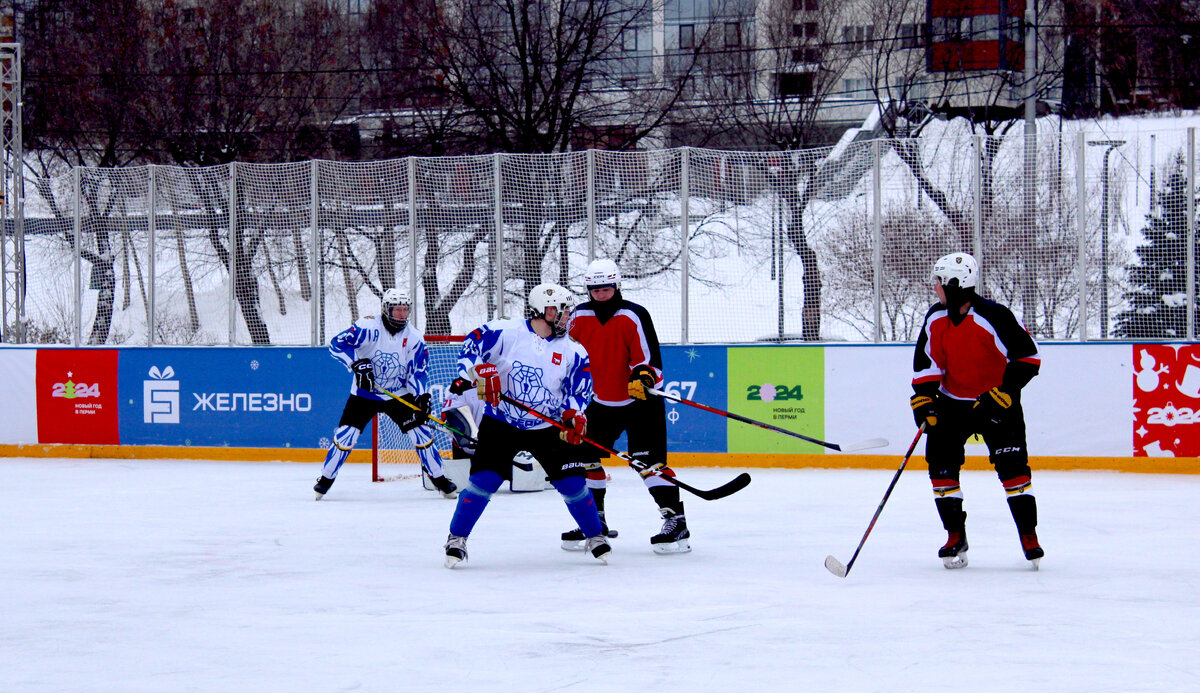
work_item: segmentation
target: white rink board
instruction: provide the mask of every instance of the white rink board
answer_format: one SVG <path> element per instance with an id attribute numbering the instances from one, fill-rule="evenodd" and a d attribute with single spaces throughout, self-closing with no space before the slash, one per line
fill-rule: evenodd
<path id="1" fill-rule="evenodd" d="M 1041 344 L 1042 369 L 1025 389 L 1022 398 L 1027 426 L 1030 456 L 1132 457 L 1133 346 L 1126 344 Z M 886 437 L 891 445 L 869 453 L 903 455 L 914 436 L 913 421 L 908 401 L 911 394 L 913 345 L 826 346 L 825 350 L 826 398 L 826 436 L 829 441 L 841 443 L 876 437 Z M 968 455 L 987 455 L 982 445 L 976 450 L 968 449 Z"/>
<path id="2" fill-rule="evenodd" d="M 0 385 L 3 389 L 3 395 L 0 399 L 0 444 L 36 444 L 38 440 L 35 372 L 36 350 L 20 348 L 0 348 Z"/>

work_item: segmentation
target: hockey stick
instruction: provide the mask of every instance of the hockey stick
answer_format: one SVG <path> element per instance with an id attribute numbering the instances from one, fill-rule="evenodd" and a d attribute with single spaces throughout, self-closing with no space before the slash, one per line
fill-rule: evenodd
<path id="1" fill-rule="evenodd" d="M 695 488 L 671 476 L 655 473 L 656 475 L 672 484 L 706 500 L 713 500 L 729 496 L 747 486 L 751 480 L 749 473 L 742 473 L 722 486 L 709 490 Z M 582 441 L 623 460 L 632 468 L 640 473 L 645 469 L 645 465 L 635 460 L 627 454 L 614 450 L 584 436 L 581 436 Z M 564 425 L 507 395 L 501 394 L 501 398 L 505 401 L 564 431 L 570 430 Z"/>
<path id="2" fill-rule="evenodd" d="M 904 470 L 921 436 L 925 430 L 925 423 L 921 423 L 917 433 L 909 447 L 901 464 L 892 479 L 867 529 L 848 563 L 843 564 L 832 555 L 827 556 L 824 564 L 829 571 L 838 577 L 845 578 L 852 567 L 881 513 L 901 474 Z"/>
<path id="3" fill-rule="evenodd" d="M 888 440 L 881 438 L 876 438 L 860 441 L 846 445 L 841 445 L 824 441 L 785 429 L 751 419 L 734 413 L 718 409 L 662 391 L 656 388 L 646 388 L 646 391 L 668 400 L 684 404 L 742 422 L 795 437 L 837 451 L 846 452 L 883 447 L 888 445 Z"/>
<path id="4" fill-rule="evenodd" d="M 447 423 L 447 422 L 431 413 L 426 412 L 411 402 L 385 389 L 376 386 L 375 391 L 381 394 L 384 394 L 412 409 L 420 412 L 425 415 L 428 419 L 438 424 L 443 428 L 450 432 L 455 434 L 472 443 L 478 446 L 478 440 L 471 436 L 458 430 Z"/>

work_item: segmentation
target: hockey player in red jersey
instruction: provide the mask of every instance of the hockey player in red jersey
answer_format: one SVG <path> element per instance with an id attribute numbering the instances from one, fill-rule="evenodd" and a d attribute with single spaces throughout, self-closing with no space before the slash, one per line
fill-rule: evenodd
<path id="1" fill-rule="evenodd" d="M 977 295 L 978 265 L 972 255 L 957 252 L 940 258 L 933 266 L 932 278 L 939 302 L 929 309 L 915 347 L 912 407 L 917 424 L 926 424 L 926 454 L 937 510 L 949 537 L 939 553 L 947 569 L 967 566 L 966 516 L 959 479 L 967 439 L 976 432 L 983 436 L 990 459 L 1007 495 L 1008 506 L 1016 525 L 1024 554 L 1035 569 L 1044 553 L 1036 536 L 1037 514 L 1026 445 L 1026 430 L 1021 403 L 1021 390 L 1040 370 L 1040 356 L 1036 342 L 1007 307 Z"/>
<path id="2" fill-rule="evenodd" d="M 649 314 L 644 307 L 626 300 L 621 295 L 619 269 L 613 260 L 599 259 L 590 263 L 584 276 L 590 300 L 576 307 L 569 334 L 586 348 L 591 362 L 594 396 L 587 410 L 590 438 L 610 449 L 622 432 L 626 432 L 630 456 L 649 465 L 643 477 L 664 521 L 661 532 L 650 539 L 652 548 L 658 554 L 690 552 L 690 536 L 678 488 L 655 474 L 659 469 L 665 476 L 675 476 L 667 465 L 665 406 L 661 398 L 647 395 L 646 388 L 657 387 L 662 381 L 662 363 L 658 340 Z M 603 454 L 592 447 L 593 458 L 589 467 L 587 485 L 591 489 L 603 521 L 606 474 L 601 464 Z M 562 534 L 563 549 L 582 551 L 584 536 L 578 528 Z M 615 536 L 604 523 L 605 536 Z"/>

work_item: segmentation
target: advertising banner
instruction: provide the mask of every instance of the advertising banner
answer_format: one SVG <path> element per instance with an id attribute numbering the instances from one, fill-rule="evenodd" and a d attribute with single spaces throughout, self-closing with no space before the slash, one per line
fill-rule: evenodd
<path id="1" fill-rule="evenodd" d="M 118 351 L 111 349 L 41 349 L 37 353 L 36 388 L 38 432 L 38 441 L 42 443 L 115 445 L 120 443 L 118 417 Z"/>
<path id="2" fill-rule="evenodd" d="M 726 398 L 726 348 L 722 346 L 665 346 L 661 348 L 664 365 L 664 391 L 693 401 L 723 409 Z M 668 437 L 668 450 L 675 452 L 726 452 L 726 428 L 720 416 L 687 405 L 666 401 L 666 410 Z"/>
<path id="3" fill-rule="evenodd" d="M 766 346 L 762 347 L 728 347 L 728 410 L 746 417 L 815 438 L 824 439 L 825 384 L 823 347 L 794 347 Z M 728 423 L 728 451 L 732 453 L 822 453 L 826 448 L 802 440 L 730 419 Z"/>
<path id="4" fill-rule="evenodd" d="M 157 348 L 129 348 L 121 351 L 121 442 L 125 444 L 250 447 L 326 447 L 349 393 L 350 375 L 322 349 L 236 348 Z M 369 443 L 369 436 L 362 436 L 359 444 Z"/>
<path id="5" fill-rule="evenodd" d="M 1200 344 L 1137 344 L 1132 346 L 1134 367 L 1133 388 L 1134 409 L 1133 444 L 1135 457 L 1200 457 L 1200 426 L 1193 425 L 1200 422 Z"/>

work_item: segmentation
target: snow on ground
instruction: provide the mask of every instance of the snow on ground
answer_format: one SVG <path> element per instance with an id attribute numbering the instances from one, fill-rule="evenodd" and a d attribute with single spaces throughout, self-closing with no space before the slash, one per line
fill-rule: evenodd
<path id="1" fill-rule="evenodd" d="M 312 501 L 316 464 L 7 459 L 0 462 L 0 525 L 6 528 L 0 583 L 6 598 L 0 625 L 0 691 L 642 691 L 917 691 L 933 687 L 967 691 L 1151 691 L 1200 689 L 1200 558 L 1195 506 L 1200 477 L 1035 471 L 1046 557 L 1037 573 L 1027 568 L 994 474 L 964 473 L 971 567 L 947 572 L 935 555 L 943 537 L 922 469 L 907 470 L 847 579 L 834 578 L 821 564 L 828 553 L 848 561 L 892 475 L 886 470 L 752 470 L 753 484 L 732 497 L 712 502 L 686 500 L 695 551 L 684 556 L 656 557 L 647 546 L 660 521 L 635 475 L 613 466 L 607 516 L 620 533 L 610 565 L 558 549 L 558 535 L 572 524 L 556 493 L 498 494 L 469 541 L 470 561 L 452 572 L 442 567 L 442 546 L 454 504 L 422 489 L 416 480 L 371 485 L 366 465 L 349 465 L 324 502 Z M 682 468 L 679 477 L 699 487 L 717 486 L 741 470 Z"/>

